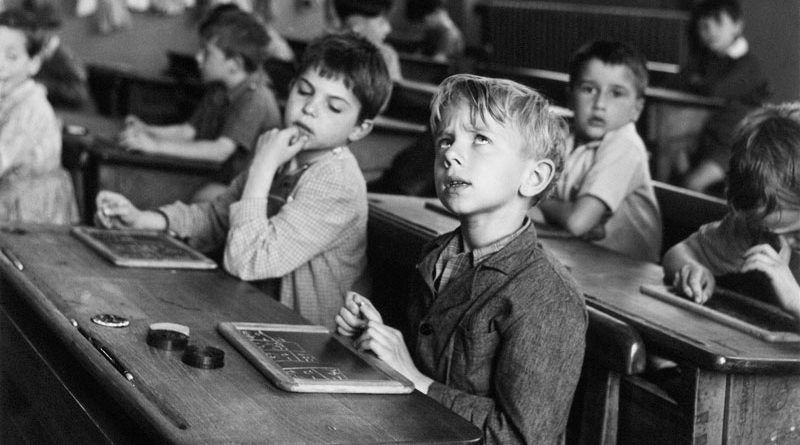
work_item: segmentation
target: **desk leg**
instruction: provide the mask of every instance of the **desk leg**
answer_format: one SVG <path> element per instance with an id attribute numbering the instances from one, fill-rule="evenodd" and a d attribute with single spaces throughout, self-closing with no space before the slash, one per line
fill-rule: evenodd
<path id="1" fill-rule="evenodd" d="M 684 443 L 690 443 L 694 445 L 723 444 L 723 428 L 725 417 L 727 378 L 725 374 L 698 369 L 687 368 L 689 382 L 692 387 L 693 398 L 689 404 L 680 404 L 689 408 L 686 419 L 691 425 L 683 431 L 689 432 L 691 436 L 683 438 Z"/>

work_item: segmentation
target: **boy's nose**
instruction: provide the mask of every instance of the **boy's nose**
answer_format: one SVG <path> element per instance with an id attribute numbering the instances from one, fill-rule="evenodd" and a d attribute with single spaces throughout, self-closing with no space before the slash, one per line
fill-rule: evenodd
<path id="1" fill-rule="evenodd" d="M 305 114 L 312 116 L 316 116 L 317 112 L 318 106 L 313 100 L 309 100 L 304 103 L 302 110 Z"/>
<path id="2" fill-rule="evenodd" d="M 449 169 L 451 166 L 456 165 L 460 166 L 463 165 L 463 157 L 456 148 L 455 143 L 444 152 L 443 157 L 443 163 L 445 168 Z"/>
<path id="3" fill-rule="evenodd" d="M 607 99 L 605 92 L 600 91 L 595 95 L 593 107 L 602 109 L 605 108 Z"/>

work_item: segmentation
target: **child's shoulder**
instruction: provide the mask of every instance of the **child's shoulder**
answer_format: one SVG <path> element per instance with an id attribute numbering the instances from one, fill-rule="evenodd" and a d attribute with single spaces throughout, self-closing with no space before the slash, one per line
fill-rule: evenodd
<path id="1" fill-rule="evenodd" d="M 603 155 L 609 152 L 623 152 L 627 153 L 636 152 L 640 154 L 646 154 L 646 147 L 643 140 L 639 134 L 634 123 L 628 123 L 616 129 L 607 132 L 601 140 L 598 149 L 598 154 Z"/>

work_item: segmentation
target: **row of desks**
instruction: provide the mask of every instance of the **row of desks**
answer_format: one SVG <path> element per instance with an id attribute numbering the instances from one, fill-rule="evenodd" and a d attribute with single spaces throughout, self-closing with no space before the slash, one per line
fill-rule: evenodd
<path id="1" fill-rule="evenodd" d="M 207 271 L 120 268 L 112 266 L 69 234 L 66 228 L 28 227 L 0 231 L 0 245 L 15 256 L 17 264 L 0 254 L 0 368 L 0 393 L 6 409 L 0 420 L 0 439 L 7 443 L 48 441 L 74 443 L 474 443 L 480 440 L 480 430 L 418 391 L 408 395 L 373 395 L 289 393 L 277 388 L 216 332 L 217 323 L 227 321 L 307 324 L 304 319 L 268 296 L 219 270 Z M 216 370 L 201 370 L 182 364 L 179 354 L 152 349 L 144 342 L 150 322 L 175 322 L 191 328 L 191 343 L 219 347 L 225 352 L 225 366 Z M 112 366 L 70 322 L 70 318 L 104 344 L 133 376 L 132 384 Z M 131 320 L 129 328 L 115 329 L 92 324 L 90 316 L 100 313 L 115 313 Z"/>
<path id="2" fill-rule="evenodd" d="M 664 273 L 659 265 L 634 260 L 577 239 L 541 236 L 541 243 L 568 267 L 586 296 L 587 304 L 633 326 L 643 337 L 648 353 L 657 353 L 677 362 L 683 371 L 678 392 L 670 398 L 658 397 L 642 402 L 642 390 L 652 386 L 638 380 L 626 383 L 629 387 L 623 389 L 620 404 L 621 423 L 628 421 L 630 425 L 620 427 L 620 443 L 639 443 L 644 440 L 667 443 L 712 444 L 769 443 L 770 437 L 788 437 L 800 428 L 800 343 L 767 342 L 692 311 L 640 293 L 640 285 L 660 285 Z M 370 198 L 370 225 L 381 224 L 398 235 L 396 252 L 402 252 L 402 245 L 411 239 L 428 239 L 454 229 L 458 224 L 456 220 L 425 205 L 437 201 L 411 197 L 372 194 Z M 654 425 L 646 425 L 646 418 L 653 419 Z"/>

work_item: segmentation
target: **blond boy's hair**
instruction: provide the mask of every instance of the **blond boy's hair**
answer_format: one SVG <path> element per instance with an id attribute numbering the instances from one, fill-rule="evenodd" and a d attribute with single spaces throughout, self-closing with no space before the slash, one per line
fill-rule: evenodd
<path id="1" fill-rule="evenodd" d="M 563 168 L 567 127 L 566 122 L 551 109 L 549 101 L 533 89 L 510 80 L 484 77 L 468 74 L 458 74 L 446 78 L 440 85 L 432 100 L 430 124 L 434 136 L 440 132 L 448 108 L 463 103 L 469 107 L 473 124 L 478 118 L 485 123 L 488 116 L 505 127 L 519 132 L 525 142 L 529 156 L 551 160 L 554 165 L 554 175 L 548 187 L 534 198 L 532 205 L 547 196 L 557 180 Z"/>

